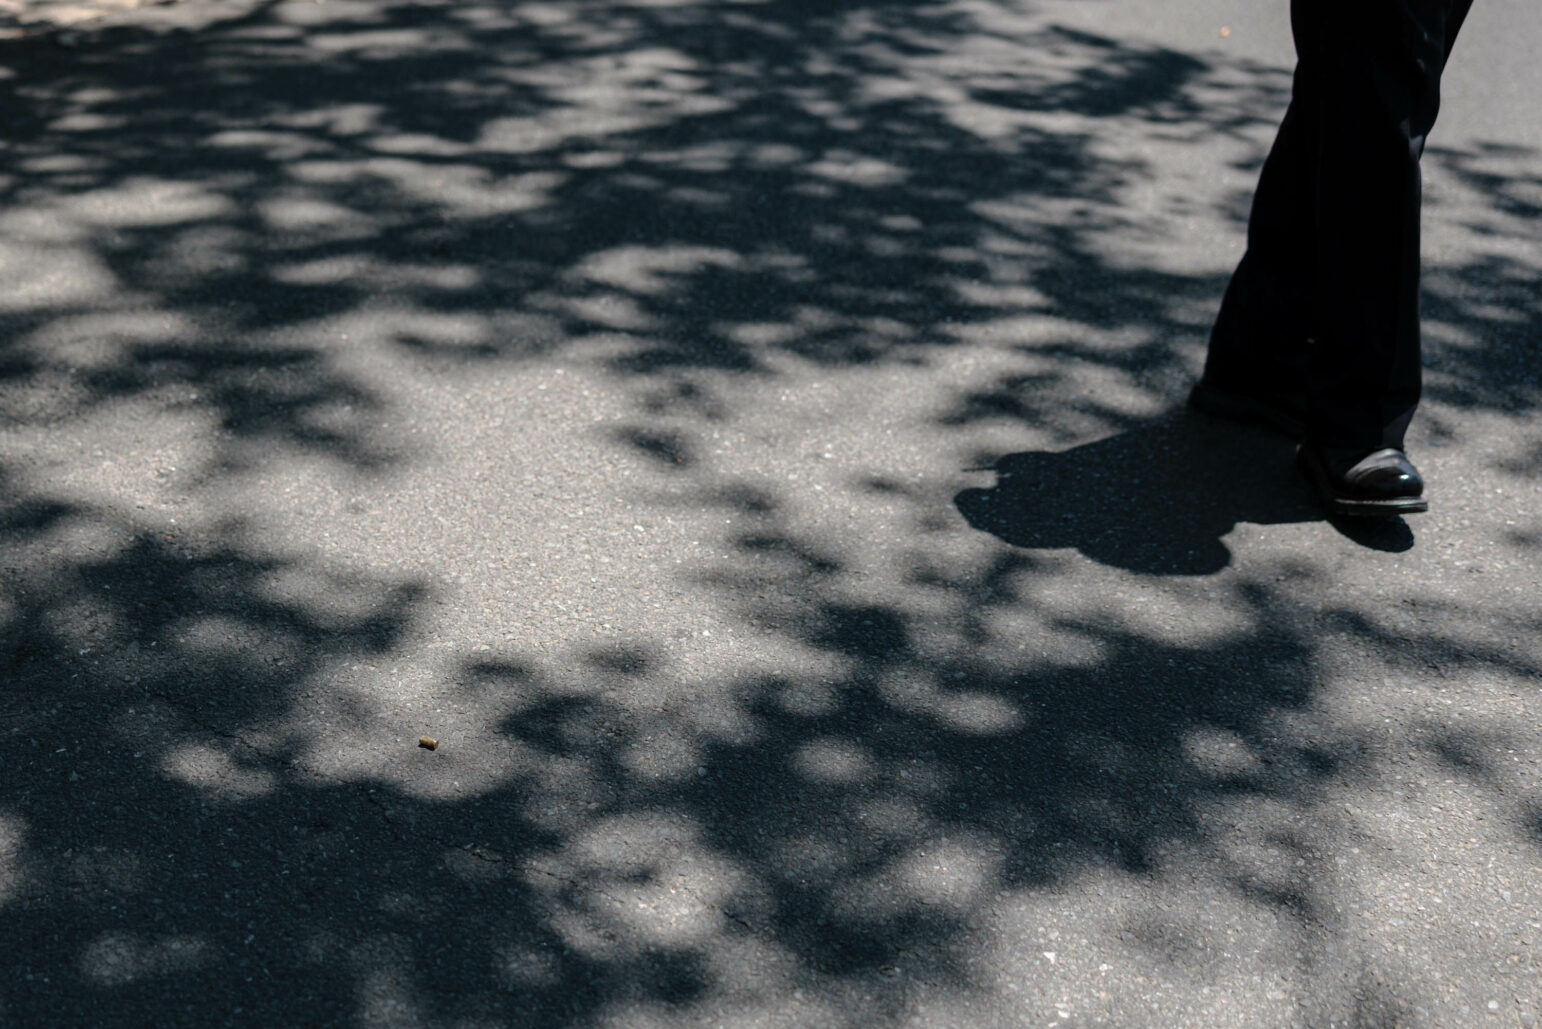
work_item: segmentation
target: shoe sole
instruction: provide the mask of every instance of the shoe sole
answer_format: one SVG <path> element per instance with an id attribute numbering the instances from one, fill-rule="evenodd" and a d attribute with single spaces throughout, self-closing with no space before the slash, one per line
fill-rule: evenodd
<path id="1" fill-rule="evenodd" d="M 1213 386 L 1202 381 L 1195 385 L 1188 398 L 1188 403 L 1191 408 L 1204 414 L 1228 420 L 1262 424 L 1298 441 L 1304 436 L 1304 424 L 1302 420 L 1284 410 L 1258 399 Z"/>
<path id="2" fill-rule="evenodd" d="M 1306 457 L 1306 451 L 1304 447 L 1298 454 L 1298 464 L 1307 477 L 1323 504 L 1331 514 L 1354 518 L 1386 518 L 1428 512 L 1428 501 L 1423 497 L 1390 498 L 1375 500 L 1358 499 L 1344 496 L 1336 492 L 1326 474 L 1317 464 Z"/>
<path id="3" fill-rule="evenodd" d="M 1384 501 L 1359 501 L 1327 495 L 1322 499 L 1332 514 L 1356 518 L 1387 518 L 1410 514 L 1423 513 L 1428 511 L 1428 502 L 1420 498 L 1408 500 Z"/>

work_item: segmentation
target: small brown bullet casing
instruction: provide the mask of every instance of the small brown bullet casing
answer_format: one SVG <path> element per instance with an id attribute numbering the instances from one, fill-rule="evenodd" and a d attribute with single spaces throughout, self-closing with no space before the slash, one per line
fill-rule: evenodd
<path id="1" fill-rule="evenodd" d="M 438 746 L 438 740 L 432 737 L 426 736 L 420 736 L 418 743 L 419 747 L 430 750 L 436 750 Z"/>

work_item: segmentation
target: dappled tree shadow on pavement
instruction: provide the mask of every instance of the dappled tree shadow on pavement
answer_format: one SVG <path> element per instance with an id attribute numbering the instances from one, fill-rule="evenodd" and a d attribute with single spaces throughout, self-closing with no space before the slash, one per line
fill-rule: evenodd
<path id="1" fill-rule="evenodd" d="M 1039 6 L 854 0 L 834 4 L 402 3 L 333 0 L 179 8 L 189 28 L 105 28 L 72 50 L 0 40 L 0 270 L 0 962 L 0 1023 L 480 1025 L 1025 1024 L 1064 1002 L 1053 974 L 1094 986 L 1110 968 L 1253 992 L 1254 976 L 1321 1025 L 1350 1011 L 1391 1024 L 1405 1013 L 1341 850 L 1396 834 L 1366 807 L 1430 801 L 1396 762 L 1419 760 L 1494 806 L 1486 830 L 1536 856 L 1539 805 L 1507 757 L 1532 745 L 1520 732 L 1437 713 L 1399 739 L 1352 698 L 1438 680 L 1535 683 L 1542 616 L 1533 599 L 1399 579 L 1374 600 L 1339 588 L 1329 560 L 1238 553 L 1254 528 L 1303 533 L 1318 518 L 1283 441 L 1179 412 L 1230 258 L 1189 259 L 1240 214 L 1203 168 L 1255 169 L 1289 87 L 1287 70 L 1058 26 Z M 1458 441 L 1462 417 L 1518 418 L 1537 409 L 1538 260 L 1513 244 L 1537 213 L 1532 155 L 1497 148 L 1430 152 L 1478 213 L 1466 255 L 1431 269 L 1431 437 Z M 433 422 L 485 381 L 517 384 L 502 421 L 467 413 L 452 431 L 501 460 L 542 432 L 534 370 L 575 378 L 569 431 L 523 480 L 456 479 L 429 499 L 397 488 L 447 453 L 428 444 Z M 615 579 L 638 623 L 554 641 L 544 611 L 631 556 L 640 573 Z M 547 490 L 568 557 L 543 570 L 536 530 L 486 500 Z M 492 540 L 483 564 L 420 575 L 457 518 Z M 411 540 L 345 535 L 376 516 L 416 519 Z M 1087 999 L 1087 1019 L 1172 1012 L 1170 992 L 1143 1010 Z M 1493 459 L 1504 475 L 1536 472 L 1531 437 Z M 436 752 L 412 746 L 429 717 L 460 727 Z M 1542 528 L 1514 525 L 1503 555 L 1536 555 Z M 1378 561 L 1411 545 L 1393 532 L 1345 560 Z M 1066 915 L 1075 890 L 1098 895 L 1100 912 Z M 573 483 L 600 481 L 586 514 Z"/>

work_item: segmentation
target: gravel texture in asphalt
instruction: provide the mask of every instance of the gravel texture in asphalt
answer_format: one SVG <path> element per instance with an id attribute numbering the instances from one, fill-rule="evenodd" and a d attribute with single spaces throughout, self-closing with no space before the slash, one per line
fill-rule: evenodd
<path id="1" fill-rule="evenodd" d="M 1480 0 L 1457 49 L 1426 167 L 1427 394 L 1409 448 L 1430 481 L 1430 514 L 1369 525 L 1324 520 L 1281 439 L 1184 411 L 1212 317 L 1240 247 L 1252 184 L 1288 95 L 1292 58 L 1284 3 L 1025 0 L 674 2 L 190 1 L 22 23 L 0 48 L 0 1025 L 271 1025 L 623 1027 L 1533 1026 L 1542 1010 L 1542 484 L 1542 258 L 1537 247 L 1542 29 L 1528 0 Z"/>

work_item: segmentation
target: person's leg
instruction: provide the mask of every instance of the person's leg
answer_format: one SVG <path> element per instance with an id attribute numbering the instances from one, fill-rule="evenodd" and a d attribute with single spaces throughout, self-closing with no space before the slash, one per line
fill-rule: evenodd
<path id="1" fill-rule="evenodd" d="M 1246 252 L 1229 281 L 1209 342 L 1204 373 L 1190 397 L 1190 406 L 1221 417 L 1263 422 L 1298 439 L 1304 433 L 1307 413 L 1306 380 L 1317 250 L 1316 189 L 1320 164 L 1319 129 L 1321 78 L 1314 51 L 1298 45 L 1298 60 L 1293 79 L 1291 101 L 1262 169 L 1250 211 Z M 1292 10 L 1293 33 L 1299 40 L 1315 31 L 1307 22 L 1316 16 L 1311 6 L 1296 5 Z"/>
<path id="2" fill-rule="evenodd" d="M 1364 454 L 1382 448 L 1403 449 L 1404 436 L 1420 395 L 1419 281 L 1420 178 L 1419 161 L 1439 107 L 1439 81 L 1450 47 L 1472 0 L 1292 0 L 1298 50 L 1322 72 L 1316 117 L 1320 163 L 1316 186 L 1314 281 L 1310 305 L 1313 345 L 1308 365 L 1309 439 L 1321 447 Z"/>
<path id="3" fill-rule="evenodd" d="M 1212 386 L 1255 396 L 1278 396 L 1301 392 L 1305 388 L 1306 354 L 1313 287 L 1313 269 L 1318 248 L 1315 233 L 1315 181 L 1319 161 L 1317 120 L 1320 107 L 1315 70 L 1304 60 L 1295 71 L 1292 100 L 1262 170 L 1250 212 L 1246 250 L 1229 283 L 1209 342 L 1203 380 Z"/>

